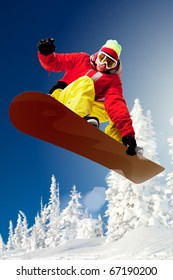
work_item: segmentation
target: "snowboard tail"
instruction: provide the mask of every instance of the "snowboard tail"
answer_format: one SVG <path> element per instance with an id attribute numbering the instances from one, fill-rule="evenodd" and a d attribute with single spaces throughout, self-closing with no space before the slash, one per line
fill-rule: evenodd
<path id="1" fill-rule="evenodd" d="M 31 91 L 22 93 L 14 98 L 9 108 L 9 116 L 12 123 L 17 129 L 27 134 L 75 153 L 89 159 L 118 173 L 136 184 L 144 182 L 155 176 L 164 170 L 164 168 L 139 154 L 133 157 L 126 155 L 126 151 L 127 147 L 113 139 L 87 122 L 62 104 L 50 96 L 40 92 Z"/>

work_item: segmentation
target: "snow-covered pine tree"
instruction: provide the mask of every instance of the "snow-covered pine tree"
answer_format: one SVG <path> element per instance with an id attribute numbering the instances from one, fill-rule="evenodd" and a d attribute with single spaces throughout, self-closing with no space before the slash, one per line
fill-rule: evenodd
<path id="1" fill-rule="evenodd" d="M 22 247 L 22 242 L 23 234 L 22 230 L 23 226 L 22 223 L 22 218 L 20 212 L 18 214 L 17 224 L 15 229 L 14 230 L 13 241 L 14 239 L 14 249 L 21 249 Z"/>
<path id="2" fill-rule="evenodd" d="M 50 207 L 46 205 L 43 205 L 43 202 L 41 197 L 41 204 L 40 202 L 41 208 L 40 213 L 37 213 L 37 215 L 35 218 L 35 222 L 31 229 L 31 235 L 30 240 L 31 246 L 31 250 L 34 251 L 35 249 L 44 248 L 46 247 L 46 235 L 48 230 L 49 224 L 49 209 Z"/>
<path id="3" fill-rule="evenodd" d="M 86 239 L 99 237 L 103 236 L 103 226 L 102 228 L 103 222 L 101 216 L 99 215 L 98 219 L 93 219 L 91 215 L 90 216 L 86 217 L 85 217 L 80 220 L 78 224 L 77 231 L 77 236 L 76 238 L 82 239 Z"/>
<path id="4" fill-rule="evenodd" d="M 151 112 L 150 110 L 147 110 L 146 115 L 146 144 L 147 144 L 144 148 L 144 152 L 145 156 L 155 162 L 158 162 L 159 164 L 159 160 L 157 150 L 157 143 L 156 134 L 153 126 L 153 122 Z"/>
<path id="5" fill-rule="evenodd" d="M 107 179 L 108 188 L 106 192 L 106 200 L 108 200 L 108 204 L 107 211 L 104 213 L 108 216 L 107 229 L 106 236 L 107 234 L 107 242 L 111 242 L 122 238 L 125 233 L 128 232 L 137 227 L 151 225 L 155 220 L 155 224 L 157 219 L 153 220 L 153 208 L 150 204 L 150 201 L 146 199 L 146 195 L 148 198 L 148 189 L 145 189 L 143 184 L 139 184 L 137 185 L 132 183 L 128 180 L 112 171 L 111 171 Z"/>
<path id="6" fill-rule="evenodd" d="M 35 223 L 30 230 L 29 245 L 29 250 L 34 252 L 36 250 L 39 248 L 38 233 L 36 228 L 37 228 L 36 226 L 36 222 Z M 40 248 L 42 248 L 41 245 Z M 36 217 L 35 220 L 36 221 Z"/>
<path id="7" fill-rule="evenodd" d="M 0 252 L 4 252 L 6 249 L 6 248 L 5 244 L 1 235 L 0 236 Z"/>
<path id="8" fill-rule="evenodd" d="M 6 246 L 8 251 L 14 250 L 15 247 L 14 242 L 14 237 L 13 228 L 13 224 L 11 220 L 9 223 L 9 234 L 7 244 Z"/>
<path id="9" fill-rule="evenodd" d="M 165 224 L 164 215 L 167 208 L 164 193 L 164 188 L 159 184 L 155 178 L 148 181 L 142 184 L 138 185 L 132 183 L 115 172 L 111 171 L 107 176 L 108 189 L 106 192 L 106 198 L 108 201 L 108 208 L 105 215 L 108 216 L 107 237 L 107 241 L 112 241 L 120 238 L 128 231 L 138 226 L 143 226 L 161 223 Z M 136 137 L 138 146 L 143 147 L 144 151 L 144 155 L 152 160 L 156 160 L 157 158 L 155 133 L 152 124 L 152 119 L 150 111 L 147 112 L 147 116 L 143 116 L 143 110 L 141 105 L 139 99 L 136 99 L 131 114 L 135 131 L 135 137 Z M 162 206 L 159 213 L 159 209 L 158 205 Z"/>
<path id="10" fill-rule="evenodd" d="M 106 210 L 105 214 L 108 218 L 107 225 L 107 230 L 106 234 L 107 238 L 106 237 L 107 242 L 111 242 L 119 239 L 128 231 L 132 230 L 135 226 L 136 220 L 137 222 L 137 217 L 135 217 L 134 210 L 134 204 L 132 203 L 132 199 L 134 196 L 134 194 L 131 187 L 132 183 L 120 175 L 112 171 L 111 171 L 107 177 L 107 180 L 108 188 L 106 192 L 106 199 L 108 202 L 107 210 Z"/>
<path id="11" fill-rule="evenodd" d="M 67 240 L 74 239 L 77 237 L 77 232 L 78 224 L 80 221 L 84 216 L 83 207 L 79 201 L 79 200 L 81 197 L 80 193 L 78 193 L 75 184 L 72 188 L 71 195 L 70 194 L 71 199 L 68 204 L 68 205 L 61 213 L 61 235 L 62 233 L 61 241 Z"/>
<path id="12" fill-rule="evenodd" d="M 143 109 L 138 98 L 136 98 L 134 102 L 134 104 L 133 109 L 132 109 L 130 114 L 132 119 L 135 132 L 135 137 L 137 141 L 138 146 L 144 148 L 144 152 L 145 152 L 146 140 L 147 142 L 146 135 L 146 118 L 143 113 Z"/>
<path id="13" fill-rule="evenodd" d="M 46 235 L 45 226 L 42 222 L 42 220 L 38 213 L 37 216 L 35 218 L 35 224 L 33 226 L 31 230 L 30 239 L 30 246 L 32 251 L 37 250 L 35 249 L 45 248 L 45 243 Z"/>
<path id="14" fill-rule="evenodd" d="M 42 226 L 42 228 L 45 233 L 46 234 L 48 230 L 49 226 L 50 214 L 50 203 L 48 206 L 46 205 L 43 206 L 42 199 L 41 200 L 41 209 L 39 217 L 40 215 L 40 222 Z M 59 199 L 59 194 L 58 192 L 58 201 Z M 57 191 L 59 192 L 59 189 Z"/>
<path id="15" fill-rule="evenodd" d="M 45 242 L 46 246 L 51 247 L 57 247 L 59 243 L 61 238 L 60 225 L 60 205 L 59 190 L 59 186 L 57 186 L 56 181 L 56 179 L 54 175 L 53 174 L 51 180 L 50 193 L 50 197 L 48 206 L 47 210 L 49 211 L 49 222 L 47 226 L 48 227 L 47 232 L 47 234 Z"/>
<path id="16" fill-rule="evenodd" d="M 168 192 L 169 198 L 169 200 L 171 203 L 173 207 L 173 171 L 172 171 L 168 173 L 166 178 L 168 189 L 169 187 L 169 194 Z M 173 137 L 169 137 L 167 140 L 169 147 L 169 154 L 171 157 L 171 165 L 173 165 Z"/>
<path id="17" fill-rule="evenodd" d="M 151 112 L 149 109 L 146 113 L 146 116 L 143 115 L 143 110 L 141 105 L 139 99 L 136 99 L 131 114 L 135 131 L 135 136 L 137 140 L 138 146 L 142 146 L 144 151 L 144 156 L 154 161 L 159 163 L 158 155 L 157 150 L 157 143 L 156 134 L 154 130 Z M 167 225 L 167 218 L 168 205 L 167 200 L 165 194 L 165 186 L 160 183 L 161 174 L 142 184 L 141 183 L 143 197 L 143 201 L 147 204 L 148 212 L 152 216 L 146 220 L 148 220 L 148 224 L 154 225 L 155 224 L 162 224 Z M 144 220 L 146 219 L 145 215 L 141 215 L 141 217 L 138 222 L 139 224 L 143 225 Z M 136 190 L 135 186 L 133 190 Z"/>
<path id="18" fill-rule="evenodd" d="M 90 217 L 86 218 L 83 218 L 81 221 L 80 219 L 78 223 L 77 230 L 76 239 L 86 239 L 93 238 L 95 237 L 94 226 L 93 219 Z"/>
<path id="19" fill-rule="evenodd" d="M 169 214 L 170 212 L 169 219 L 169 223 L 172 227 L 173 225 L 173 171 L 172 171 L 168 173 L 166 179 L 166 196 L 168 201 L 169 207 Z M 171 158 L 171 164 L 173 167 L 173 137 L 169 137 L 167 140 L 169 147 L 169 154 Z"/>
<path id="20" fill-rule="evenodd" d="M 96 219 L 96 224 L 95 231 L 96 237 L 102 237 L 104 235 L 103 226 L 103 221 L 101 215 L 100 216 L 99 214 L 98 219 Z"/>
<path id="21" fill-rule="evenodd" d="M 14 230 L 13 240 L 14 242 L 14 249 L 28 249 L 29 244 L 28 243 L 28 229 L 27 220 L 25 214 L 21 211 L 19 211 L 17 223 L 16 228 Z"/>
<path id="22" fill-rule="evenodd" d="M 29 244 L 28 239 L 29 241 L 28 225 L 27 219 L 25 214 L 21 211 L 20 212 L 20 213 L 22 217 L 22 239 L 21 241 L 22 245 L 22 249 L 27 250 L 31 249 L 29 248 Z"/>
<path id="23" fill-rule="evenodd" d="M 138 146 L 143 148 L 143 155 L 148 158 L 154 161 L 158 162 L 157 145 L 155 136 L 155 132 L 153 126 L 152 116 L 150 110 L 147 111 L 146 116 L 143 113 L 143 109 L 140 103 L 140 99 L 135 99 L 134 104 L 134 106 L 131 112 L 131 115 L 135 132 L 135 136 Z"/>

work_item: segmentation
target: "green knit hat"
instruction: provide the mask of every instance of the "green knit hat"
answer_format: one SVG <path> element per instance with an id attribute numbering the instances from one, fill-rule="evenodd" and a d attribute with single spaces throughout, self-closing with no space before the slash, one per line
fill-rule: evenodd
<path id="1" fill-rule="evenodd" d="M 115 40 L 110 39 L 105 42 L 107 43 L 103 45 L 100 51 L 102 51 L 108 54 L 113 58 L 117 60 L 119 59 L 122 49 L 121 45 Z"/>

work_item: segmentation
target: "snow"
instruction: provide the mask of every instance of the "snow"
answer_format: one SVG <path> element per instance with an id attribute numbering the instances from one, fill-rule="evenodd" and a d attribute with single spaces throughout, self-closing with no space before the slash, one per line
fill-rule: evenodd
<path id="1" fill-rule="evenodd" d="M 128 260 L 168 260 L 173 259 L 173 230 L 167 228 L 163 226 L 150 226 L 148 227 L 140 227 L 135 229 L 130 232 L 126 233 L 122 238 L 117 241 L 109 243 L 107 242 L 105 237 L 94 238 L 88 239 L 79 239 L 69 240 L 65 241 L 55 248 L 38 249 L 33 252 L 28 253 L 24 250 L 16 250 L 4 252 L 0 253 L 0 260 L 45 260 L 43 259 L 50 260 Z"/>

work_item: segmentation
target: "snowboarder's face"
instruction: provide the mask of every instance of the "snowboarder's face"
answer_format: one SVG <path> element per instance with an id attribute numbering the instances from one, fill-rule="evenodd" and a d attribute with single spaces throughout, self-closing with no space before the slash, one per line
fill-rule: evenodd
<path id="1" fill-rule="evenodd" d="M 107 54 L 103 52 L 99 52 L 96 60 L 96 65 L 97 63 L 96 69 L 101 72 L 102 72 L 115 68 L 117 64 L 117 61 L 111 57 Z"/>

